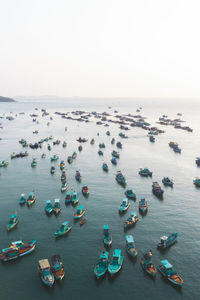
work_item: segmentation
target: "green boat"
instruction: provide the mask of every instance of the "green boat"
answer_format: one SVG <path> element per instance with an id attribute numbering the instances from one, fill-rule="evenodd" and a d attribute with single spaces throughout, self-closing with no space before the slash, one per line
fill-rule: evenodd
<path id="1" fill-rule="evenodd" d="M 104 225 L 104 230 L 103 228 L 104 236 L 104 240 L 103 238 L 104 244 L 104 245 L 108 247 L 111 246 L 112 242 L 112 236 L 111 236 L 109 231 L 109 227 L 108 225 Z"/>
<path id="2" fill-rule="evenodd" d="M 139 174 L 142 176 L 147 177 L 149 176 L 152 177 L 152 172 L 147 168 L 143 168 L 145 169 L 140 168 Z"/>
<path id="3" fill-rule="evenodd" d="M 53 210 L 56 216 L 57 215 L 59 214 L 61 210 L 60 205 L 60 199 L 55 199 L 54 202 Z"/>
<path id="4" fill-rule="evenodd" d="M 108 271 L 111 276 L 114 275 L 119 272 L 122 266 L 124 257 L 121 254 L 121 249 L 115 249 L 113 253 L 112 259 L 111 260 L 108 266 Z"/>
<path id="5" fill-rule="evenodd" d="M 104 251 L 100 254 L 100 255 L 97 263 L 94 268 L 94 273 L 97 279 L 101 278 L 102 276 L 106 274 L 108 267 L 108 261 L 109 253 Z"/>
<path id="6" fill-rule="evenodd" d="M 63 222 L 59 230 L 57 230 L 54 234 L 56 238 L 66 234 L 71 230 L 71 227 L 69 225 L 69 221 L 64 221 L 66 222 Z"/>
<path id="7" fill-rule="evenodd" d="M 193 181 L 193 182 L 196 187 L 200 187 L 200 178 L 195 178 Z"/>
<path id="8" fill-rule="evenodd" d="M 33 192 L 31 193 L 29 193 L 28 197 L 26 202 L 28 207 L 30 207 L 35 201 L 35 196 Z"/>
<path id="9" fill-rule="evenodd" d="M 31 163 L 31 167 L 36 167 L 37 165 L 36 157 L 35 159 L 34 157 Z"/>
<path id="10" fill-rule="evenodd" d="M 73 192 L 71 201 L 72 205 L 74 205 L 78 204 L 79 200 L 77 194 L 77 192 Z"/>
<path id="11" fill-rule="evenodd" d="M 53 165 L 50 170 L 50 173 L 53 174 L 56 172 L 55 167 Z"/>
<path id="12" fill-rule="evenodd" d="M 67 145 L 66 141 L 65 140 L 62 145 L 64 149 Z"/>
<path id="13" fill-rule="evenodd" d="M 161 260 L 161 264 L 158 268 L 162 275 L 168 280 L 175 285 L 181 287 L 183 286 L 184 282 L 180 276 L 173 270 L 173 267 L 168 260 Z"/>
<path id="14" fill-rule="evenodd" d="M 95 142 L 94 138 L 92 138 L 90 142 L 90 143 L 92 146 Z"/>
<path id="15" fill-rule="evenodd" d="M 74 219 L 79 219 L 85 214 L 85 210 L 83 205 L 81 205 L 77 208 L 77 212 L 75 213 L 74 214 Z"/>
<path id="16" fill-rule="evenodd" d="M 56 154 L 54 154 L 53 157 L 50 158 L 51 162 L 53 161 L 57 161 L 59 158 L 60 157 Z"/>
<path id="17" fill-rule="evenodd" d="M 0 167 L 7 167 L 8 165 L 8 161 L 3 160 L 0 164 Z"/>
<path id="18" fill-rule="evenodd" d="M 77 157 L 77 153 L 74 151 L 72 155 L 72 159 L 75 159 Z"/>
<path id="19" fill-rule="evenodd" d="M 136 257 L 138 253 L 137 252 L 136 247 L 135 249 L 134 239 L 132 235 L 127 235 L 126 238 L 126 249 L 128 253 L 131 257 Z"/>
<path id="20" fill-rule="evenodd" d="M 47 214 L 51 214 L 53 210 L 53 208 L 52 204 L 50 200 L 46 200 L 46 205 L 45 210 Z"/>
<path id="21" fill-rule="evenodd" d="M 51 147 L 49 143 L 48 145 L 47 148 L 50 152 L 51 151 Z"/>
<path id="22" fill-rule="evenodd" d="M 115 144 L 115 138 L 112 138 L 111 143 L 112 145 Z"/>
<path id="23" fill-rule="evenodd" d="M 7 230 L 9 231 L 13 229 L 17 225 L 19 220 L 17 214 L 13 214 L 10 218 L 9 222 L 7 226 Z"/>
<path id="24" fill-rule="evenodd" d="M 26 203 L 26 201 L 25 194 L 21 194 L 20 201 L 19 199 L 19 204 L 22 205 Z"/>

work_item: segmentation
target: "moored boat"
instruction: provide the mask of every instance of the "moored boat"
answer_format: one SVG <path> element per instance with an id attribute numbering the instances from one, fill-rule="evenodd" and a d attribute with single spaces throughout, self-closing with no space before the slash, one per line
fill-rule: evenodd
<path id="1" fill-rule="evenodd" d="M 80 173 L 80 171 L 76 171 L 75 178 L 78 182 L 81 182 L 82 177 Z"/>
<path id="2" fill-rule="evenodd" d="M 157 244 L 157 248 L 160 249 L 165 249 L 170 246 L 174 244 L 176 241 L 178 237 L 178 233 L 174 233 L 172 234 L 167 237 L 168 236 L 163 236 L 160 238 L 160 242 Z"/>
<path id="3" fill-rule="evenodd" d="M 111 163 L 115 165 L 117 165 L 117 160 L 114 156 L 111 160 Z"/>
<path id="4" fill-rule="evenodd" d="M 37 163 L 36 158 L 33 158 L 32 162 L 31 163 L 31 167 L 33 167 L 37 166 Z"/>
<path id="5" fill-rule="evenodd" d="M 60 169 L 63 170 L 65 166 L 65 164 L 63 160 L 60 162 Z"/>
<path id="6" fill-rule="evenodd" d="M 8 165 L 8 161 L 4 160 L 0 163 L 0 167 L 7 167 Z"/>
<path id="7" fill-rule="evenodd" d="M 161 260 L 161 264 L 158 268 L 162 275 L 168 280 L 172 283 L 177 286 L 182 287 L 184 283 L 183 279 L 174 271 L 173 267 L 169 262 L 168 260 Z"/>
<path id="8" fill-rule="evenodd" d="M 9 222 L 7 226 L 7 230 L 9 231 L 13 229 L 18 223 L 19 219 L 17 215 L 18 214 L 15 214 L 11 215 L 11 216 L 9 220 Z"/>
<path id="9" fill-rule="evenodd" d="M 130 206 L 130 204 L 127 198 L 124 198 L 119 208 L 119 213 L 125 213 L 128 209 Z"/>
<path id="10" fill-rule="evenodd" d="M 150 135 L 149 138 L 150 142 L 155 142 L 155 137 L 152 135 Z"/>
<path id="11" fill-rule="evenodd" d="M 30 253 L 35 249 L 36 244 L 37 240 L 33 240 L 26 243 L 24 243 L 21 241 L 12 242 L 10 247 L 8 248 L 2 249 L 0 255 L 0 259 L 3 261 L 8 261 L 13 260 Z"/>
<path id="12" fill-rule="evenodd" d="M 38 269 L 40 277 L 42 281 L 46 286 L 51 287 L 53 286 L 55 280 L 54 277 L 53 273 L 52 273 L 50 265 L 48 259 L 41 259 L 43 260 L 39 260 L 38 265 Z"/>
<path id="13" fill-rule="evenodd" d="M 135 225 L 136 223 L 139 219 L 136 212 L 131 212 L 131 214 L 129 218 L 124 222 L 124 229 L 127 229 Z"/>
<path id="14" fill-rule="evenodd" d="M 139 211 L 143 214 L 147 213 L 148 207 L 146 199 L 143 197 L 142 197 L 139 202 Z"/>
<path id="15" fill-rule="evenodd" d="M 51 257 L 52 265 L 52 271 L 55 278 L 55 279 L 60 280 L 62 280 L 64 278 L 65 274 L 63 263 L 62 263 L 60 255 L 56 254 L 58 255 L 54 255 Z"/>
<path id="16" fill-rule="evenodd" d="M 111 247 L 112 241 L 112 236 L 111 236 L 109 231 L 109 227 L 108 225 L 104 225 L 104 230 L 103 228 L 104 235 L 104 239 L 103 239 L 105 246 L 109 247 L 110 245 Z"/>
<path id="17" fill-rule="evenodd" d="M 87 197 L 88 195 L 89 197 L 90 192 L 88 186 L 86 185 L 85 184 L 82 188 L 82 194 Z"/>
<path id="18" fill-rule="evenodd" d="M 72 205 L 76 205 L 79 201 L 78 197 L 77 192 L 74 191 L 72 194 L 72 196 L 71 201 Z"/>
<path id="19" fill-rule="evenodd" d="M 120 157 L 119 153 L 117 151 L 113 150 L 111 154 L 112 154 L 113 157 L 118 158 Z"/>
<path id="20" fill-rule="evenodd" d="M 90 143 L 92 146 L 95 142 L 94 138 L 92 138 L 90 142 Z"/>
<path id="21" fill-rule="evenodd" d="M 66 234 L 71 230 L 71 227 L 69 225 L 69 221 L 66 221 L 62 223 L 60 229 L 55 232 L 54 235 L 56 238 Z"/>
<path id="22" fill-rule="evenodd" d="M 72 156 L 68 156 L 67 160 L 69 164 L 71 164 L 73 160 Z"/>
<path id="23" fill-rule="evenodd" d="M 193 182 L 196 187 L 200 187 L 200 178 L 195 178 L 193 181 Z"/>
<path id="24" fill-rule="evenodd" d="M 72 159 L 75 159 L 77 157 L 77 153 L 74 151 L 72 155 Z"/>
<path id="25" fill-rule="evenodd" d="M 64 149 L 67 145 L 66 141 L 64 141 L 62 145 L 62 146 Z"/>
<path id="26" fill-rule="evenodd" d="M 123 149 L 122 148 L 122 143 L 121 142 L 117 142 L 116 144 L 117 148 Z"/>
<path id="27" fill-rule="evenodd" d="M 197 157 L 195 161 L 198 167 L 199 165 L 200 167 L 200 157 Z"/>
<path id="28" fill-rule="evenodd" d="M 128 254 L 132 257 L 136 257 L 138 253 L 137 252 L 135 245 L 133 236 L 131 235 L 127 235 L 126 238 L 126 249 Z"/>
<path id="29" fill-rule="evenodd" d="M 145 169 L 140 168 L 139 174 L 142 176 L 147 177 L 149 176 L 152 177 L 152 172 L 147 168 L 143 168 Z"/>
<path id="30" fill-rule="evenodd" d="M 124 186 L 126 185 L 126 180 L 122 173 L 120 172 L 122 171 L 117 171 L 117 173 L 115 177 L 116 181 L 120 184 Z"/>
<path id="31" fill-rule="evenodd" d="M 60 205 L 60 199 L 55 199 L 54 202 L 53 210 L 56 216 L 57 215 L 59 214 L 61 210 Z"/>
<path id="32" fill-rule="evenodd" d="M 107 164 L 105 163 L 103 163 L 102 168 L 104 171 L 108 172 L 109 169 Z"/>
<path id="33" fill-rule="evenodd" d="M 163 196 L 164 191 L 163 191 L 158 183 L 159 182 L 153 182 L 152 187 L 152 191 L 157 197 L 162 198 Z"/>
<path id="34" fill-rule="evenodd" d="M 79 223 L 80 225 L 84 225 L 87 221 L 87 219 L 86 218 L 82 218 Z"/>
<path id="35" fill-rule="evenodd" d="M 65 204 L 67 204 L 71 203 L 72 197 L 71 193 L 69 190 L 66 194 L 65 200 Z"/>
<path id="36" fill-rule="evenodd" d="M 55 167 L 53 166 L 51 166 L 50 173 L 53 174 L 55 173 Z"/>
<path id="37" fill-rule="evenodd" d="M 115 143 L 115 138 L 112 138 L 111 143 L 113 146 Z"/>
<path id="38" fill-rule="evenodd" d="M 77 209 L 76 213 L 74 213 L 74 219 L 79 219 L 85 214 L 85 210 L 83 205 L 80 205 Z"/>
<path id="39" fill-rule="evenodd" d="M 167 186 L 173 187 L 174 184 L 172 180 L 167 177 L 165 177 L 162 179 L 162 183 Z"/>
<path id="40" fill-rule="evenodd" d="M 98 153 L 99 155 L 103 156 L 103 151 L 99 150 Z"/>
<path id="41" fill-rule="evenodd" d="M 25 194 L 21 194 L 20 201 L 19 199 L 19 204 L 22 205 L 26 203 L 26 201 Z"/>
<path id="42" fill-rule="evenodd" d="M 112 259 L 111 260 L 108 266 L 108 271 L 111 276 L 114 275 L 119 272 L 122 266 L 124 257 L 120 254 L 122 253 L 121 249 L 115 249 L 113 253 Z"/>
<path id="43" fill-rule="evenodd" d="M 136 194 L 131 190 L 133 189 L 128 188 L 125 192 L 126 197 L 130 199 L 136 200 Z"/>
<path id="44" fill-rule="evenodd" d="M 107 271 L 108 267 L 108 261 L 109 253 L 105 251 L 103 251 L 100 255 L 97 263 L 94 268 L 94 273 L 97 279 L 98 279 L 105 275 Z"/>
<path id="45" fill-rule="evenodd" d="M 30 194 L 29 192 L 28 197 L 26 202 L 28 207 L 30 207 L 35 201 L 35 196 L 33 192 L 31 193 Z"/>
<path id="46" fill-rule="evenodd" d="M 60 158 L 59 157 L 57 154 L 54 154 L 50 159 L 51 162 L 56 161 Z"/>
<path id="47" fill-rule="evenodd" d="M 157 269 L 154 264 L 153 264 L 151 259 L 152 253 L 150 250 L 149 253 L 144 253 L 142 258 L 140 262 L 142 267 L 150 276 L 155 277 L 157 272 Z"/>
<path id="48" fill-rule="evenodd" d="M 63 182 L 61 187 L 61 191 L 62 193 L 66 191 L 68 188 L 67 184 L 65 183 L 67 182 Z"/>
<path id="49" fill-rule="evenodd" d="M 45 210 L 47 214 L 51 214 L 53 210 L 53 208 L 52 204 L 50 200 L 46 200 L 46 205 Z"/>

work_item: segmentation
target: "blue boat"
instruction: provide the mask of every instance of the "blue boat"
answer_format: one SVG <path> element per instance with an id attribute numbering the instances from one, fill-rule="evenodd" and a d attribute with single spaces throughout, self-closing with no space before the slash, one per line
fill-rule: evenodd
<path id="1" fill-rule="evenodd" d="M 115 165 L 117 165 L 117 160 L 114 156 L 111 160 L 111 163 Z"/>
<path id="2" fill-rule="evenodd" d="M 142 197 L 139 202 L 139 209 L 142 214 L 147 213 L 148 207 L 147 202 L 144 197 Z"/>
<path id="3" fill-rule="evenodd" d="M 176 153 L 181 153 L 181 148 L 177 146 L 175 146 L 174 148 L 173 146 L 173 151 Z"/>
<path id="4" fill-rule="evenodd" d="M 124 222 L 124 229 L 127 229 L 135 225 L 136 223 L 139 219 L 136 212 L 131 212 L 131 214 L 129 218 Z"/>
<path id="5" fill-rule="evenodd" d="M 112 236 L 110 234 L 108 225 L 104 225 L 104 239 L 103 239 L 105 246 L 109 247 L 110 245 L 111 247 L 112 241 Z"/>
<path id="6" fill-rule="evenodd" d="M 50 265 L 48 259 L 42 259 L 44 260 L 39 260 L 38 264 L 39 266 L 38 268 L 40 277 L 42 281 L 46 286 L 51 287 L 53 286 L 55 279 L 53 273 L 52 273 Z"/>
<path id="7" fill-rule="evenodd" d="M 19 199 L 19 204 L 22 205 L 26 203 L 26 201 L 25 194 L 21 194 L 20 201 Z"/>
<path id="8" fill-rule="evenodd" d="M 143 168 L 145 169 L 140 168 L 139 174 L 142 176 L 147 177 L 149 176 L 152 177 L 152 172 L 147 168 Z"/>
<path id="9" fill-rule="evenodd" d="M 101 156 L 103 156 L 103 152 L 100 150 L 99 149 L 98 154 Z"/>
<path id="10" fill-rule="evenodd" d="M 116 178 L 116 181 L 120 184 L 124 186 L 126 185 L 126 182 L 125 178 L 121 172 L 122 171 L 118 171 L 115 178 Z"/>
<path id="11" fill-rule="evenodd" d="M 196 187 L 200 187 L 200 178 L 195 178 L 193 181 L 193 182 Z"/>
<path id="12" fill-rule="evenodd" d="M 197 157 L 195 161 L 198 167 L 199 165 L 200 167 L 200 157 Z"/>
<path id="13" fill-rule="evenodd" d="M 126 238 L 126 249 L 128 254 L 132 257 L 136 257 L 138 253 L 137 252 L 136 248 L 135 247 L 134 239 L 132 235 L 127 235 Z"/>
<path id="14" fill-rule="evenodd" d="M 115 138 L 112 138 L 111 143 L 112 145 L 115 144 Z"/>
<path id="15" fill-rule="evenodd" d="M 119 209 L 119 213 L 125 213 L 128 209 L 130 206 L 130 204 L 127 198 L 124 198 L 121 204 Z"/>
<path id="16" fill-rule="evenodd" d="M 175 285 L 181 287 L 183 286 L 184 282 L 180 276 L 173 270 L 173 266 L 170 264 L 168 260 L 162 260 L 161 263 L 158 268 L 162 275 L 168 280 Z"/>
<path id="17" fill-rule="evenodd" d="M 80 171 L 76 171 L 75 178 L 78 182 L 81 182 L 82 177 L 80 173 Z"/>
<path id="18" fill-rule="evenodd" d="M 45 210 L 47 214 L 51 214 L 53 212 L 53 208 L 52 204 L 50 200 L 46 200 L 46 205 Z"/>
<path id="19" fill-rule="evenodd" d="M 159 182 L 153 182 L 152 187 L 152 191 L 157 197 L 162 198 L 163 196 L 164 191 L 163 191 L 158 183 Z"/>
<path id="20" fill-rule="evenodd" d="M 77 192 L 73 192 L 71 201 L 72 205 L 76 205 L 79 201 L 77 194 Z"/>
<path id="21" fill-rule="evenodd" d="M 149 137 L 150 142 L 155 142 L 155 137 L 151 135 Z"/>
<path id="22" fill-rule="evenodd" d="M 105 148 L 105 144 L 104 143 L 100 143 L 99 146 L 99 148 Z"/>
<path id="23" fill-rule="evenodd" d="M 69 164 L 71 164 L 73 160 L 72 156 L 68 156 L 67 160 Z"/>
<path id="24" fill-rule="evenodd" d="M 121 249 L 115 249 L 113 253 L 112 259 L 111 260 L 108 266 L 108 271 L 112 277 L 113 274 L 114 275 L 119 272 L 122 266 L 124 257 L 120 254 L 122 253 Z"/>
<path id="25" fill-rule="evenodd" d="M 67 204 L 71 203 L 72 197 L 71 193 L 69 190 L 66 194 L 65 200 L 65 204 Z"/>
<path id="26" fill-rule="evenodd" d="M 112 156 L 116 158 L 119 158 L 120 156 L 118 152 L 114 150 L 112 152 Z"/>
<path id="27" fill-rule="evenodd" d="M 168 177 L 164 177 L 162 180 L 162 183 L 167 186 L 173 187 L 174 184 L 172 180 L 171 181 Z"/>
<path id="28" fill-rule="evenodd" d="M 66 234 L 71 230 L 71 227 L 69 225 L 69 221 L 66 221 L 62 223 L 60 229 L 55 232 L 54 235 L 56 238 Z"/>
<path id="29" fill-rule="evenodd" d="M 103 163 L 102 167 L 104 171 L 108 172 L 109 169 L 107 164 L 105 163 Z"/>
<path id="30" fill-rule="evenodd" d="M 80 205 L 78 208 L 76 213 L 74 213 L 74 219 L 79 219 L 85 214 L 85 210 L 83 205 Z"/>
<path id="31" fill-rule="evenodd" d="M 117 142 L 116 144 L 117 148 L 123 149 L 122 148 L 122 143 L 121 142 Z"/>
<path id="32" fill-rule="evenodd" d="M 157 246 L 160 249 L 165 249 L 170 246 L 174 244 L 176 241 L 178 237 L 178 233 L 175 233 L 171 234 L 171 235 L 167 237 L 168 236 L 162 236 L 160 239 L 160 241 Z"/>
<path id="33" fill-rule="evenodd" d="M 97 279 L 98 279 L 105 275 L 107 271 L 108 267 L 108 261 L 109 253 L 104 251 L 100 254 L 100 255 L 97 263 L 94 268 L 94 273 Z"/>
<path id="34" fill-rule="evenodd" d="M 136 194 L 131 190 L 133 189 L 128 188 L 125 192 L 126 197 L 130 199 L 136 200 Z"/>

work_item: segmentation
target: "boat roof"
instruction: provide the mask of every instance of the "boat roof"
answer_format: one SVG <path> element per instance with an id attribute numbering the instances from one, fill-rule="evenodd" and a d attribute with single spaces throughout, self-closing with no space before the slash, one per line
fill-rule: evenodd
<path id="1" fill-rule="evenodd" d="M 161 260 L 162 265 L 167 269 L 169 269 L 173 267 L 169 262 L 168 260 Z"/>
<path id="2" fill-rule="evenodd" d="M 64 226 L 69 224 L 69 221 L 66 221 L 61 224 L 64 225 Z"/>
<path id="3" fill-rule="evenodd" d="M 126 198 L 124 198 L 123 201 L 124 202 L 128 203 L 128 199 Z"/>
<path id="4" fill-rule="evenodd" d="M 60 201 L 60 199 L 55 199 L 54 201 L 55 203 L 59 203 Z"/>
<path id="5" fill-rule="evenodd" d="M 84 207 L 85 206 L 81 205 L 78 207 L 78 210 L 82 210 Z"/>
<path id="6" fill-rule="evenodd" d="M 132 235 L 127 235 L 126 237 L 126 241 L 129 243 L 133 243 L 134 241 L 134 239 Z"/>
<path id="7" fill-rule="evenodd" d="M 127 188 L 127 191 L 131 191 L 132 193 L 132 189 L 131 188 Z"/>
<path id="8" fill-rule="evenodd" d="M 47 205 L 49 203 L 51 203 L 51 200 L 46 200 Z"/>
<path id="9" fill-rule="evenodd" d="M 133 216 L 137 215 L 137 214 L 134 210 L 132 213 L 131 211 L 131 216 Z"/>
<path id="10" fill-rule="evenodd" d="M 108 225 L 104 225 L 104 229 L 107 229 L 105 230 L 109 229 L 109 226 Z"/>
<path id="11" fill-rule="evenodd" d="M 48 259 L 42 259 L 44 260 L 39 260 L 39 265 L 41 269 L 50 268 L 50 265 Z"/>
<path id="12" fill-rule="evenodd" d="M 119 257 L 121 254 L 121 249 L 115 249 L 113 255 L 113 257 Z"/>

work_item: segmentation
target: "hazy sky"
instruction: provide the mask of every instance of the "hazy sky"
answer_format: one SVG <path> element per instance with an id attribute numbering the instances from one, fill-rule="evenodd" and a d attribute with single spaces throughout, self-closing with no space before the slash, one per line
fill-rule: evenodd
<path id="1" fill-rule="evenodd" d="M 34 95 L 122 97 L 200 97 L 200 0 L 77 0 L 0 0 L 0 95 L 8 96 L 21 95 L 29 96 Z"/>

